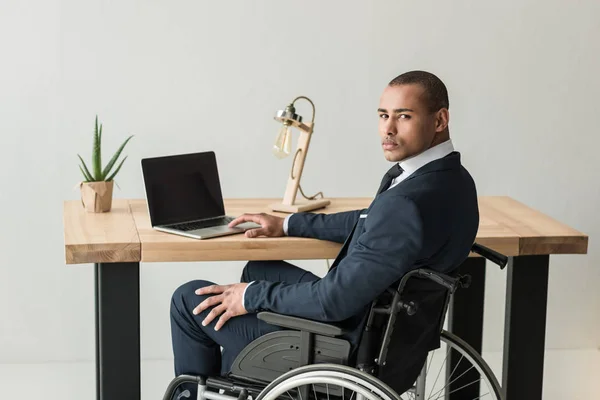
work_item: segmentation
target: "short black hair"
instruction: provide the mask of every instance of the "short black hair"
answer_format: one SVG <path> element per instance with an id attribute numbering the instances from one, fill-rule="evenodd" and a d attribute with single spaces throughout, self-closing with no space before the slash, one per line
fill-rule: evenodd
<path id="1" fill-rule="evenodd" d="M 432 112 L 438 111 L 442 108 L 449 108 L 448 92 L 444 83 L 434 74 L 424 71 L 415 70 L 401 74 L 389 82 L 389 86 L 395 86 L 409 84 L 418 84 L 422 86 L 427 97 L 426 101 L 429 109 Z"/>

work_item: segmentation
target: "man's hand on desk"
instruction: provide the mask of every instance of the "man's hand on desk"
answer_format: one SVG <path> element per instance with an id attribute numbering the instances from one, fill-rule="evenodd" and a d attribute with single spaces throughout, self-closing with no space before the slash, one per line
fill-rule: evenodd
<path id="1" fill-rule="evenodd" d="M 229 227 L 234 227 L 239 224 L 245 222 L 253 222 L 262 226 L 261 228 L 251 229 L 245 232 L 245 237 L 252 238 L 260 236 L 275 237 L 280 237 L 285 235 L 284 233 L 283 226 L 284 218 L 278 217 L 263 213 L 260 214 L 244 214 L 233 221 L 229 224 Z"/>
<path id="2" fill-rule="evenodd" d="M 210 294 L 214 295 L 201 302 L 193 311 L 193 315 L 197 315 L 208 308 L 214 306 L 203 321 L 201 325 L 205 326 L 209 324 L 220 315 L 220 317 L 215 326 L 217 332 L 226 322 L 230 318 L 246 314 L 247 312 L 243 305 L 243 297 L 244 291 L 248 283 L 237 283 L 229 285 L 215 285 L 209 286 L 196 290 L 196 295 L 205 295 Z"/>

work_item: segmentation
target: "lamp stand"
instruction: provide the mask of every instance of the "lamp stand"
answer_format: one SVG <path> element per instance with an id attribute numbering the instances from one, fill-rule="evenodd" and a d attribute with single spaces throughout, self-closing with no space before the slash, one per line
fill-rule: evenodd
<path id="1" fill-rule="evenodd" d="M 314 123 L 301 123 L 296 126 L 300 133 L 291 171 L 282 203 L 273 203 L 268 206 L 274 211 L 289 213 L 303 212 L 323 208 L 330 204 L 330 200 L 322 199 L 318 199 L 308 200 L 304 199 L 296 201 L 297 194 L 303 169 L 313 130 Z"/>

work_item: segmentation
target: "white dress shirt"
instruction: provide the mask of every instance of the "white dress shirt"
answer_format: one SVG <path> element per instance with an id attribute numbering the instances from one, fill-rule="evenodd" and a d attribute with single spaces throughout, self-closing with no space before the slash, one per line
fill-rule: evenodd
<path id="1" fill-rule="evenodd" d="M 454 151 L 454 147 L 451 139 L 449 139 L 416 155 L 403 160 L 398 163 L 404 172 L 393 180 L 388 190 L 394 187 L 406 179 L 419 169 L 433 161 L 443 158 Z M 284 220 L 283 225 L 284 234 L 288 235 L 288 228 L 289 218 L 295 214 L 289 214 Z M 242 301 L 245 309 L 245 295 L 246 289 L 254 282 L 250 282 L 244 291 Z"/>

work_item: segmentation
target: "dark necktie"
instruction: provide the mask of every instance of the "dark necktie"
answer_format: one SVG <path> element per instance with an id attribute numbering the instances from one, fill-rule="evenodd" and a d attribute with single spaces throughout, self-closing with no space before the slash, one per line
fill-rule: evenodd
<path id="1" fill-rule="evenodd" d="M 388 170 L 384 176 L 381 182 L 377 195 L 387 190 L 390 186 L 393 180 L 394 179 L 402 174 L 403 170 L 399 165 L 400 164 L 396 164 Z"/>
<path id="2" fill-rule="evenodd" d="M 400 164 L 396 164 L 387 171 L 383 178 L 379 189 L 377 194 L 381 193 L 389 188 L 394 178 L 398 177 L 402 174 L 403 170 L 399 165 Z M 335 268 L 339 263 L 343 259 L 347 253 L 349 244 L 350 243 L 357 225 L 358 223 L 358 218 L 349 235 L 346 239 L 341 249 L 336 258 L 331 266 L 331 269 Z"/>

